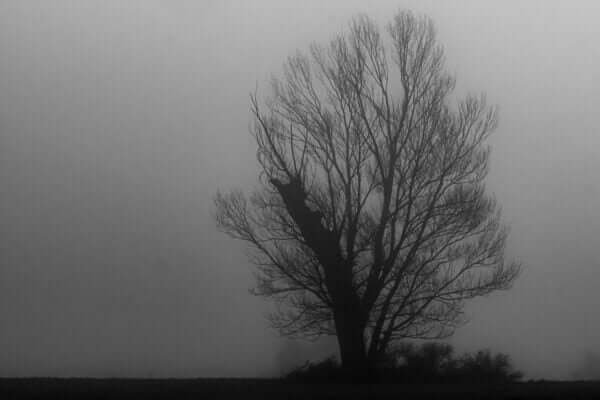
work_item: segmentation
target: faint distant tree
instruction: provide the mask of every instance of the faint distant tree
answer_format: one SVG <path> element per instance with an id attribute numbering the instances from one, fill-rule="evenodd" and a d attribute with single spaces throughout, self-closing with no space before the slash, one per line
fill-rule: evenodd
<path id="1" fill-rule="evenodd" d="M 572 374 L 572 379 L 583 380 L 600 380 L 600 356 L 593 352 L 588 351 L 585 355 L 583 360 L 581 364 Z"/>
<path id="2" fill-rule="evenodd" d="M 466 377 L 476 381 L 489 383 L 502 381 L 509 382 L 519 381 L 523 377 L 523 373 L 514 369 L 510 358 L 507 354 L 500 353 L 493 355 L 490 350 L 481 350 L 473 355 L 466 355 L 460 362 L 460 369 L 462 374 Z"/>
<path id="3" fill-rule="evenodd" d="M 261 185 L 249 198 L 238 191 L 215 195 L 217 224 L 228 235 L 249 243 L 257 279 L 256 294 L 275 299 L 279 310 L 272 315 L 272 322 L 284 335 L 336 335 L 343 366 L 357 370 L 378 360 L 392 342 L 406 338 L 439 338 L 449 335 L 460 321 L 465 300 L 512 286 L 520 267 L 503 259 L 507 230 L 500 222 L 500 213 L 495 200 L 483 189 L 491 150 L 484 143 L 496 125 L 496 110 L 486 107 L 483 96 L 469 96 L 462 101 L 450 97 L 456 81 L 444 71 L 443 48 L 437 43 L 432 21 L 408 12 L 399 12 L 388 26 L 385 38 L 371 20 L 364 15 L 353 20 L 347 33 L 339 35 L 327 46 L 312 45 L 308 54 L 299 53 L 287 59 L 282 78 L 273 78 L 271 95 L 263 105 L 252 94 L 253 134 L 257 143 Z"/>

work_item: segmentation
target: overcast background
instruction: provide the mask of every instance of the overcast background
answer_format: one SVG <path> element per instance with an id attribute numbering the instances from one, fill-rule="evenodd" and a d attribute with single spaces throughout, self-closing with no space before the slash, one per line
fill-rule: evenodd
<path id="1" fill-rule="evenodd" d="M 600 6 L 597 2 L 505 1 L 169 1 L 165 0 L 37 1 L 3 0 L 0 4 L 0 376 L 273 376 L 308 357 L 321 357 L 336 349 L 328 343 L 309 345 L 282 340 L 263 319 L 269 304 L 247 293 L 254 282 L 241 245 L 218 232 L 211 216 L 213 195 L 217 189 L 251 188 L 257 177 L 256 151 L 249 133 L 249 93 L 257 86 L 264 95 L 270 75 L 279 73 L 284 58 L 314 41 L 324 43 L 344 28 L 351 17 L 363 11 L 384 25 L 400 7 L 427 14 L 436 22 L 439 41 L 445 45 L 448 70 L 457 75 L 459 93 L 486 91 L 489 102 L 500 106 L 500 125 L 493 137 L 492 168 L 488 183 L 503 207 L 505 221 L 512 226 L 508 256 L 521 260 L 525 269 L 513 289 L 468 304 L 470 323 L 459 329 L 451 341 L 460 352 L 485 348 L 508 353 L 528 377 L 567 378 L 587 359 L 600 352 L 600 215 L 600 139 L 597 126 L 600 97 Z"/>

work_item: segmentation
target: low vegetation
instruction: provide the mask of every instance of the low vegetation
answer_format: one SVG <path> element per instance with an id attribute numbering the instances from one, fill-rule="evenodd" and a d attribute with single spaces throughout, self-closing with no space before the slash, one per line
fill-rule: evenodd
<path id="1" fill-rule="evenodd" d="M 459 357 L 455 357 L 453 347 L 448 344 L 434 342 L 418 346 L 413 344 L 402 344 L 391 352 L 374 368 L 370 372 L 368 379 L 375 382 L 396 383 L 462 383 L 485 384 L 510 383 L 519 381 L 523 375 L 514 368 L 508 355 L 500 353 L 493 354 L 490 350 L 481 350 L 471 354 L 465 354 Z M 318 362 L 308 362 L 286 374 L 285 379 L 289 381 L 307 383 L 312 382 L 316 383 L 343 382 L 349 380 L 336 358 L 332 356 Z"/>

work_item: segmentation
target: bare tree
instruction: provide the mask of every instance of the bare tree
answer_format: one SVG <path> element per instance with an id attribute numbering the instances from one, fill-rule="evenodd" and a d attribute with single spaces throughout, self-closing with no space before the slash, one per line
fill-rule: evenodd
<path id="1" fill-rule="evenodd" d="M 464 300 L 509 287 L 519 273 L 519 265 L 503 260 L 507 230 L 500 222 L 500 213 L 495 200 L 485 193 L 483 182 L 488 171 L 489 149 L 484 142 L 496 125 L 496 109 L 486 107 L 483 96 L 470 96 L 461 101 L 450 98 L 455 82 L 444 70 L 443 48 L 437 44 L 432 20 L 401 11 L 390 24 L 384 37 L 369 18 L 361 16 L 353 20 L 347 33 L 338 36 L 327 46 L 312 45 L 308 54 L 297 53 L 285 63 L 283 78 L 273 78 L 271 95 L 262 106 L 252 94 L 253 133 L 257 142 L 261 186 L 248 198 L 239 191 L 215 195 L 217 225 L 232 237 L 249 242 L 258 284 L 255 293 L 276 299 L 279 311 L 272 316 L 272 322 L 284 335 L 337 335 L 343 365 L 353 369 L 367 366 L 383 355 L 390 344 L 402 338 L 439 338 L 449 335 L 461 321 Z"/>

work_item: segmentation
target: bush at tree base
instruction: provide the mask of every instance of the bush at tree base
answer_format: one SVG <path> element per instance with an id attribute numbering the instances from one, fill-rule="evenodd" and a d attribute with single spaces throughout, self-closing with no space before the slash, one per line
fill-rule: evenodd
<path id="1" fill-rule="evenodd" d="M 384 383 L 458 383 L 497 384 L 515 382 L 523 378 L 523 374 L 514 368 L 508 355 L 501 353 L 494 354 L 489 350 L 480 350 L 473 354 L 465 354 L 458 358 L 454 358 L 454 349 L 450 344 L 432 342 L 423 344 L 419 346 L 409 343 L 402 344 L 380 361 L 380 363 L 359 379 L 356 375 L 351 375 L 342 369 L 335 356 L 330 356 L 319 362 L 307 362 L 286 374 L 283 378 L 289 381 L 307 383 L 325 383 L 366 381 Z"/>

